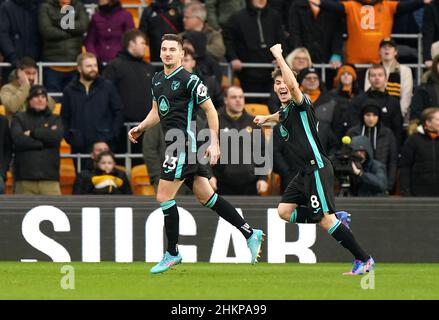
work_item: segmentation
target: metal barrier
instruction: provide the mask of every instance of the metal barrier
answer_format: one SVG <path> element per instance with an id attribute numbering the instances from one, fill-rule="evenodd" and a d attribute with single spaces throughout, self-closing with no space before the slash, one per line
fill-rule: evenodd
<path id="1" fill-rule="evenodd" d="M 422 75 L 422 70 L 425 66 L 422 60 L 422 34 L 392 34 L 392 38 L 417 39 L 418 64 L 403 64 L 406 66 L 416 69 L 417 83 L 419 86 Z M 43 72 L 43 68 L 48 67 L 69 67 L 78 65 L 74 62 L 38 62 L 39 83 L 44 83 Z M 129 175 L 132 165 L 131 159 L 144 157 L 142 154 L 131 154 L 131 143 L 128 140 L 127 145 L 127 154 L 117 154 L 116 158 L 125 158 L 125 166 Z M 226 62 L 221 62 L 220 65 L 225 72 L 224 73 L 227 77 L 227 85 L 231 86 L 233 82 L 233 72 L 230 64 Z M 242 63 L 242 68 L 253 68 L 274 69 L 275 65 L 271 63 Z M 62 154 L 62 158 L 76 158 L 77 164 L 78 164 L 77 169 L 80 170 L 80 159 L 91 157 L 87 154 Z M 326 70 L 331 68 L 331 64 L 313 64 L 315 68 L 321 69 L 322 81 L 326 82 Z M 246 92 L 244 97 L 262 98 L 266 98 L 270 97 L 270 93 L 252 92 Z M 137 5 L 133 4 L 127 5 L 126 4 L 122 7 L 129 8 L 138 8 L 140 16 L 146 4 L 142 5 Z M 129 122 L 124 124 L 127 133 L 132 127 L 137 125 L 138 123 Z M 358 64 L 355 66 L 359 69 L 364 69 L 370 67 L 372 64 Z M 49 95 L 55 97 L 62 97 L 62 92 L 50 92 Z M 0 63 L 0 67 L 10 67 L 12 64 L 3 62 L 4 63 Z M 98 5 L 86 5 L 86 8 L 95 10 Z M 162 62 L 152 62 L 152 66 L 162 66 Z"/>

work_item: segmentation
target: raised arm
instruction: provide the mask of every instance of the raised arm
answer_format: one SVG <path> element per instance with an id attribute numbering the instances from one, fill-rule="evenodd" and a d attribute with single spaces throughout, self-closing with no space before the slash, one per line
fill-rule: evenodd
<path id="1" fill-rule="evenodd" d="M 160 122 L 160 119 L 158 113 L 156 100 L 153 100 L 152 105 L 152 107 L 150 111 L 144 120 L 137 126 L 131 129 L 128 133 L 129 140 L 133 143 L 137 143 L 137 140 L 145 130 L 156 125 L 156 124 Z"/>
<path id="2" fill-rule="evenodd" d="M 282 77 L 289 90 L 292 96 L 293 101 L 299 105 L 302 101 L 303 95 L 299 88 L 299 85 L 292 70 L 290 68 L 286 62 L 282 54 L 282 48 L 281 44 L 277 44 L 269 48 L 276 60 L 278 65 L 280 68 L 282 73 Z"/>

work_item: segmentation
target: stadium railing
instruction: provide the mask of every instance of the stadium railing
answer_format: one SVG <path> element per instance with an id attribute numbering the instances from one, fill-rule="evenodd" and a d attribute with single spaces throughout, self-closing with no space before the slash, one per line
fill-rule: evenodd
<path id="1" fill-rule="evenodd" d="M 409 67 L 416 70 L 416 76 L 417 84 L 420 84 L 422 75 L 422 71 L 425 66 L 422 60 L 422 33 L 417 34 L 392 34 L 392 38 L 413 39 L 417 39 L 417 43 L 418 63 L 410 64 L 403 64 Z M 76 66 L 76 62 L 37 62 L 39 79 L 39 83 L 44 83 L 43 69 L 47 67 L 55 67 Z M 127 153 L 123 154 L 115 154 L 116 158 L 125 158 L 125 165 L 128 175 L 131 171 L 132 167 L 132 159 L 138 158 L 142 158 L 143 154 L 132 154 L 131 145 L 127 139 Z M 220 65 L 227 80 L 227 86 L 233 85 L 234 75 L 230 64 L 226 62 L 221 62 Z M 77 164 L 77 170 L 81 171 L 81 159 L 90 157 L 90 154 L 61 154 L 61 158 L 74 158 Z M 271 63 L 243 63 L 242 68 L 249 68 L 274 69 L 275 65 Z M 270 93 L 266 92 L 246 92 L 244 97 L 251 98 L 266 98 L 270 97 Z M 313 64 L 314 67 L 321 70 L 322 80 L 324 83 L 326 80 L 326 70 L 331 68 L 331 64 Z M 124 4 L 124 8 L 138 8 L 140 16 L 145 6 L 141 6 L 133 4 Z M 126 131 L 127 132 L 138 123 L 129 122 L 124 124 Z M 365 69 L 371 66 L 371 64 L 358 64 L 354 65 L 359 69 Z M 49 95 L 55 97 L 62 97 L 62 92 L 50 92 Z M 11 63 L 0 62 L 0 67 L 10 67 Z M 152 62 L 151 64 L 158 67 L 162 66 L 162 62 Z M 90 10 L 97 5 L 86 5 L 87 9 Z"/>

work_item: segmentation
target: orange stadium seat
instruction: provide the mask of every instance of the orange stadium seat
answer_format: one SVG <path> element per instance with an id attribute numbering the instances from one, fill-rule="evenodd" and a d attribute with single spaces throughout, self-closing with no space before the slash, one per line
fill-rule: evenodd
<path id="1" fill-rule="evenodd" d="M 131 14 L 133 18 L 136 29 L 137 28 L 139 27 L 140 21 L 139 10 L 136 8 L 126 8 Z M 148 1 L 140 0 L 121 0 L 121 3 L 122 5 L 127 4 L 132 4 L 145 6 L 146 5 Z"/>
<path id="2" fill-rule="evenodd" d="M 248 113 L 253 116 L 260 115 L 269 115 L 270 113 L 267 105 L 263 104 L 251 103 L 253 104 L 245 104 L 245 109 L 247 112 Z"/>
<path id="3" fill-rule="evenodd" d="M 4 105 L 0 105 L 0 115 L 1 115 L 5 116 L 6 114 L 6 110 Z"/>
<path id="4" fill-rule="evenodd" d="M 60 183 L 61 191 L 63 195 L 67 195 L 72 194 L 73 187 L 76 177 L 76 171 L 73 159 L 69 158 L 61 158 L 60 163 Z M 60 154 L 71 154 L 71 146 L 63 139 L 60 146 Z"/>
<path id="5" fill-rule="evenodd" d="M 131 184 L 132 186 L 133 194 L 138 195 L 147 195 L 151 196 L 155 195 L 155 191 L 153 185 L 151 184 L 146 165 L 137 165 L 132 168 L 131 175 Z"/>
<path id="6" fill-rule="evenodd" d="M 246 112 L 252 116 L 261 115 L 268 115 L 271 113 L 270 112 L 267 105 L 263 104 L 251 103 L 253 104 L 245 104 L 245 108 Z M 272 128 L 269 126 L 263 126 L 263 131 L 265 135 L 265 140 L 268 141 L 271 137 L 272 132 Z"/>
<path id="7" fill-rule="evenodd" d="M 6 186 L 5 190 L 5 194 L 13 194 L 13 176 L 11 171 L 7 171 Z"/>

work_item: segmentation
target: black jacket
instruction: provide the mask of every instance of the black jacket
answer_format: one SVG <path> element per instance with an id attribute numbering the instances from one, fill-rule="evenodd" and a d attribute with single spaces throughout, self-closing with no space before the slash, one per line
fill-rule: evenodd
<path id="1" fill-rule="evenodd" d="M 38 29 L 37 8 L 41 0 L 10 0 L 4 2 L 0 7 L 0 51 L 7 61 L 15 64 L 20 59 L 25 56 L 29 56 L 38 61 L 40 57 L 40 38 Z"/>
<path id="2" fill-rule="evenodd" d="M 439 40 L 439 0 L 434 0 L 432 4 L 425 6 L 424 10 L 422 27 L 422 31 L 423 55 L 424 61 L 428 60 L 432 60 L 431 53 L 431 46 L 433 42 Z"/>
<path id="3" fill-rule="evenodd" d="M 336 108 L 338 111 L 337 116 L 333 120 L 333 125 L 334 133 L 338 140 L 340 141 L 343 136 L 345 135 L 351 124 L 349 118 L 350 120 L 350 108 L 353 100 L 357 94 L 352 97 L 350 97 L 348 93 L 343 91 L 339 88 L 335 88 L 330 91 L 331 96 L 335 99 L 336 103 Z"/>
<path id="4" fill-rule="evenodd" d="M 87 32 L 89 21 L 88 15 L 82 3 L 77 0 L 73 0 L 70 5 L 74 8 L 75 17 L 74 24 L 74 28 L 70 29 L 69 28 L 63 29 L 61 25 L 62 21 L 67 17 L 67 13 L 61 13 L 61 8 L 59 4 L 59 0 L 47 0 L 39 7 L 39 27 L 42 38 L 42 60 L 53 62 L 69 62 L 76 61 L 77 56 L 81 53 L 83 39 L 83 35 Z"/>
<path id="5" fill-rule="evenodd" d="M 207 52 L 207 35 L 203 32 L 193 31 L 188 32 L 184 32 L 182 35 L 183 39 L 188 40 L 193 46 L 195 50 L 196 70 L 196 74 L 203 78 L 214 75 L 219 85 L 222 83 L 222 71 L 220 66 L 216 60 Z"/>
<path id="6" fill-rule="evenodd" d="M 14 157 L 14 175 L 16 180 L 40 180 L 59 181 L 59 167 L 60 163 L 59 150 L 59 146 L 63 136 L 63 129 L 62 122 L 60 117 L 52 114 L 50 109 L 46 108 L 44 111 L 38 112 L 28 107 L 27 111 L 18 113 L 13 117 L 11 125 L 11 132 L 15 156 Z M 23 133 L 29 129 L 31 133 L 29 137 Z"/>
<path id="7" fill-rule="evenodd" d="M 94 169 L 90 171 L 88 170 L 84 170 L 79 174 L 78 174 L 73 187 L 73 194 L 94 194 L 98 195 L 115 194 L 132 194 L 130 183 L 125 173 L 119 170 L 115 169 L 109 174 L 104 173 L 101 169 Z"/>
<path id="8" fill-rule="evenodd" d="M 257 164 L 254 157 L 250 158 L 250 164 L 243 164 L 245 157 L 244 153 L 247 149 L 250 152 L 248 148 L 249 144 L 242 143 L 241 141 L 239 146 L 233 146 L 229 137 L 228 141 L 229 149 L 228 148 L 229 159 L 225 159 L 225 154 L 223 151 L 221 157 L 221 162 L 227 160 L 227 164 L 218 164 L 213 167 L 214 174 L 218 181 L 218 185 L 225 181 L 228 185 L 244 185 L 253 183 L 256 184 L 256 180 L 267 180 L 267 175 L 255 175 L 255 168 L 264 166 L 264 164 Z M 239 133 L 243 133 L 247 138 L 251 139 L 251 151 L 256 148 L 253 142 L 254 130 L 257 129 L 262 129 L 253 123 L 253 117 L 248 114 L 244 111 L 243 115 L 239 119 L 235 120 L 233 119 L 226 113 L 225 108 L 221 108 L 218 113 L 221 134 L 220 139 L 226 137 L 222 135 L 235 128 Z M 239 164 L 233 164 L 231 161 L 236 150 L 239 150 Z M 263 135 L 261 141 L 262 145 L 260 150 L 264 150 L 265 143 Z M 226 146 L 226 142 L 222 141 L 221 144 Z"/>
<path id="9" fill-rule="evenodd" d="M 366 128 L 364 124 L 360 124 L 348 130 L 347 135 L 351 137 L 365 135 L 371 142 L 371 140 L 375 141 L 375 133 L 376 135 L 376 145 L 371 145 L 371 154 L 372 158 L 379 161 L 386 166 L 387 178 L 387 189 L 390 193 L 393 189 L 396 177 L 398 154 L 396 143 L 393 133 L 390 129 L 379 123 L 375 128 Z"/>
<path id="10" fill-rule="evenodd" d="M 412 135 L 408 138 L 403 148 L 400 163 L 401 195 L 406 196 L 416 196 L 439 197 L 439 138 L 433 139 L 429 135 L 424 133 L 424 130 L 419 130 L 419 132 Z"/>
<path id="11" fill-rule="evenodd" d="M 256 10 L 247 0 L 247 7 L 235 13 L 230 17 L 223 30 L 224 41 L 226 48 L 226 57 L 228 61 L 239 59 L 243 62 L 264 63 L 271 63 L 273 58 L 269 48 L 277 43 L 283 43 L 282 24 L 282 18 L 277 11 L 268 6 L 261 10 Z M 243 68 L 241 75 L 245 77 L 250 78 L 255 82 L 270 80 L 271 69 L 261 69 Z"/>
<path id="12" fill-rule="evenodd" d="M 344 21 L 333 14 L 326 11 L 321 10 L 316 19 L 307 0 L 298 0 L 293 2 L 289 12 L 289 24 L 288 28 L 290 35 L 290 42 L 291 48 L 303 47 L 307 48 L 311 55 L 313 63 L 328 63 L 332 54 L 337 54 L 342 58 L 342 53 L 343 41 L 342 37 Z"/>
<path id="13" fill-rule="evenodd" d="M 150 5 L 145 7 L 141 16 L 139 29 L 146 34 L 149 39 L 150 55 L 152 61 L 161 61 L 160 56 L 161 38 L 163 35 L 168 33 L 177 34 L 184 30 L 182 18 L 183 18 L 182 5 L 179 0 L 170 0 L 168 5 L 163 1 L 155 1 Z"/>
<path id="14" fill-rule="evenodd" d="M 9 164 L 11 159 L 12 148 L 12 144 L 9 126 L 9 123 L 6 117 L 0 115 L 0 175 L 4 180 L 6 177 L 6 173 L 9 168 Z"/>
<path id="15" fill-rule="evenodd" d="M 421 114 L 423 110 L 430 107 L 434 107 L 438 106 L 439 100 L 436 93 L 433 82 L 430 79 L 428 82 L 419 86 L 414 89 L 414 93 L 411 101 L 410 108 L 410 120 L 420 119 Z"/>
<path id="16" fill-rule="evenodd" d="M 381 115 L 380 120 L 382 124 L 391 129 L 395 137 L 397 144 L 399 150 L 403 143 L 404 136 L 403 127 L 403 119 L 399 102 L 396 98 L 391 96 L 386 92 L 374 91 L 370 89 L 359 95 L 353 99 L 351 107 L 349 109 L 349 116 L 346 118 L 349 123 L 347 127 L 350 128 L 362 122 L 362 108 L 365 102 L 371 99 L 377 103 L 381 110 Z"/>
<path id="17" fill-rule="evenodd" d="M 93 145 L 96 141 L 104 141 L 112 146 L 120 131 L 123 124 L 122 105 L 120 97 L 117 90 L 111 82 L 99 76 L 91 86 L 88 94 L 86 93 L 85 88 L 77 77 L 64 89 L 61 115 L 65 131 L 64 138 L 72 147 L 72 152 L 88 153 Z"/>
<path id="18" fill-rule="evenodd" d="M 352 176 L 351 190 L 353 195 L 358 196 L 384 196 L 386 191 L 387 184 L 386 171 L 384 164 L 377 160 L 373 160 L 372 148 L 368 138 L 363 136 L 357 136 L 352 139 L 350 146 L 354 150 L 365 150 L 367 154 L 367 159 L 362 165 L 363 173 L 359 176 Z"/>
<path id="19" fill-rule="evenodd" d="M 144 119 L 151 109 L 152 101 L 151 90 L 152 78 L 156 69 L 151 64 L 147 63 L 141 58 L 135 58 L 128 51 L 123 51 L 113 60 L 106 67 L 103 72 L 103 77 L 113 82 L 119 93 L 122 100 L 123 108 L 124 121 L 129 122 L 139 122 Z"/>

